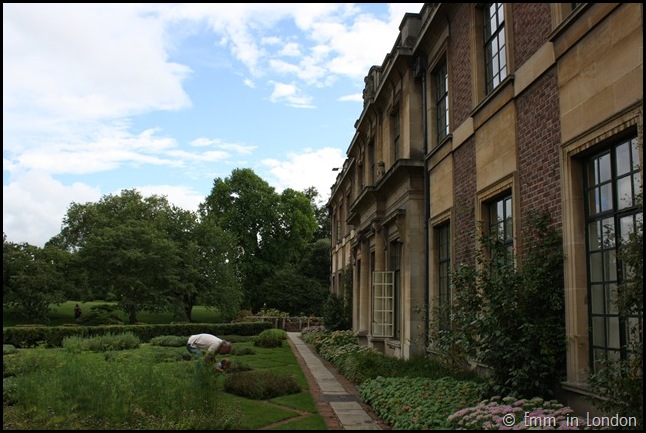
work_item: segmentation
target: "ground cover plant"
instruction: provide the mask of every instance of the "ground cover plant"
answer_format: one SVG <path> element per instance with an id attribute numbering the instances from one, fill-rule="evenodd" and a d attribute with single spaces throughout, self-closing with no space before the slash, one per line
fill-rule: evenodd
<path id="1" fill-rule="evenodd" d="M 237 368 L 236 373 L 261 372 L 269 380 L 257 383 L 260 388 L 271 382 L 273 377 L 290 377 L 296 385 L 291 387 L 288 395 L 269 394 L 261 401 L 226 392 L 225 387 L 229 374 L 217 374 L 212 364 L 186 356 L 185 337 L 167 336 L 132 348 L 132 336 L 123 336 L 127 344 L 111 344 L 105 347 L 105 337 L 100 344 L 84 342 L 77 338 L 66 340 L 63 348 L 40 348 L 5 351 L 3 358 L 3 430 L 23 429 L 80 430 L 118 429 L 133 430 L 237 429 L 256 430 L 280 423 L 280 429 L 326 429 L 325 421 L 318 414 L 306 380 L 295 356 L 288 345 L 274 348 L 254 347 L 251 338 L 236 339 L 235 348 L 228 356 Z"/>

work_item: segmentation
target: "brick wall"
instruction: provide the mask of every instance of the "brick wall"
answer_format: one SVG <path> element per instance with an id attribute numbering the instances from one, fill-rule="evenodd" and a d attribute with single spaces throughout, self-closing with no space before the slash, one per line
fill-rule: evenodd
<path id="1" fill-rule="evenodd" d="M 473 108 L 472 95 L 471 59 L 470 46 L 470 25 L 463 25 L 470 22 L 470 16 L 469 12 L 472 5 L 466 3 L 461 5 L 451 19 L 452 22 L 457 24 L 451 26 L 450 49 L 450 56 L 451 68 L 449 76 L 452 81 L 452 85 L 450 95 L 453 106 L 453 117 L 452 121 L 454 126 L 462 124 L 470 115 Z"/>
<path id="2" fill-rule="evenodd" d="M 551 69 L 526 91 L 517 98 L 517 148 L 518 168 L 520 184 L 520 197 L 521 215 L 531 210 L 549 211 L 556 222 L 560 227 L 562 214 L 561 207 L 561 172 L 559 164 L 560 140 L 560 127 L 558 85 L 555 69 Z"/>
<path id="3" fill-rule="evenodd" d="M 473 138 L 463 144 L 454 152 L 453 157 L 454 165 L 453 169 L 454 181 L 455 213 L 453 234 L 454 234 L 455 257 L 454 264 L 464 263 L 469 264 L 474 264 L 475 234 L 475 211 L 474 207 L 476 194 L 475 142 Z"/>
<path id="4" fill-rule="evenodd" d="M 539 48 L 547 42 L 547 38 L 551 31 L 551 8 L 550 3 L 512 3 L 514 46 L 514 58 L 516 67 L 518 67 L 527 61 L 536 51 Z M 531 28 L 531 32 L 526 30 Z"/>

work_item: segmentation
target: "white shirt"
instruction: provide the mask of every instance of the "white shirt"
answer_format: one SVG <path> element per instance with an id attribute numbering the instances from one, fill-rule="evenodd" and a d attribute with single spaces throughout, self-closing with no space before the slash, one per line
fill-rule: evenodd
<path id="1" fill-rule="evenodd" d="M 207 351 L 212 353 L 217 351 L 224 340 L 210 334 L 197 334 L 189 337 L 188 341 L 188 345 L 192 346 L 192 347 Z"/>

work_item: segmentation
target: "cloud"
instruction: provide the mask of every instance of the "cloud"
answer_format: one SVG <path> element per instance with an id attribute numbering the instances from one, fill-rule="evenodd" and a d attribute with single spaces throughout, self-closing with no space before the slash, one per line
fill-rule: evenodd
<path id="1" fill-rule="evenodd" d="M 301 95 L 301 92 L 297 86 L 293 84 L 288 84 L 276 82 L 271 82 L 274 88 L 274 89 L 270 97 L 270 102 L 283 102 L 291 106 L 298 108 L 316 108 L 311 102 L 312 98 L 308 96 Z"/>
<path id="2" fill-rule="evenodd" d="M 19 243 L 25 242 L 42 247 L 51 237 L 60 232 L 62 222 L 71 202 L 82 203 L 98 201 L 101 195 L 99 190 L 82 183 L 77 183 L 67 186 L 45 174 L 33 171 L 14 180 L 8 185 L 3 185 L 3 232 L 6 233 L 9 241 Z"/>
<path id="3" fill-rule="evenodd" d="M 121 117 L 156 109 L 173 110 L 188 106 L 190 101 L 181 84 L 191 74 L 188 67 L 168 61 L 164 40 L 164 23 L 150 16 L 141 15 L 136 6 L 121 4 L 76 4 L 71 14 L 70 5 L 52 4 L 3 4 L 3 83 L 12 83 L 3 87 L 3 111 L 10 116 L 8 124 L 15 129 L 34 128 L 33 116 L 46 117 L 50 121 L 40 121 L 36 126 L 45 127 L 55 121 L 85 121 Z"/>
<path id="4" fill-rule="evenodd" d="M 331 188 L 335 181 L 337 173 L 332 171 L 332 168 L 342 166 L 346 156 L 337 148 L 327 147 L 317 150 L 307 149 L 302 153 L 289 153 L 286 160 L 266 159 L 262 161 L 262 165 L 266 167 L 273 182 L 269 182 L 279 191 L 290 188 L 298 191 L 302 191 L 312 186 L 316 188 L 324 203 L 329 197 Z"/>
<path id="5" fill-rule="evenodd" d="M 145 197 L 153 195 L 162 196 L 166 196 L 170 203 L 183 209 L 195 212 L 198 208 L 200 203 L 204 202 L 206 196 L 189 187 L 173 185 L 144 185 L 133 188 L 136 189 Z"/>

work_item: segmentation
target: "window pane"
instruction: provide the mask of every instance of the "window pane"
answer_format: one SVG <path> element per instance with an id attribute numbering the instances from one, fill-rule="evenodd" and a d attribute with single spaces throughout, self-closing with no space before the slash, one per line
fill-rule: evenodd
<path id="1" fill-rule="evenodd" d="M 610 184 L 606 184 L 600 187 L 600 210 L 601 212 L 613 209 L 612 198 L 613 200 L 612 185 Z"/>
<path id="2" fill-rule="evenodd" d="M 607 290 L 606 311 L 610 314 L 618 314 L 617 301 L 617 284 L 610 284 Z"/>
<path id="3" fill-rule="evenodd" d="M 603 282 L 603 253 L 599 252 L 595 253 L 589 254 L 590 283 Z"/>
<path id="4" fill-rule="evenodd" d="M 627 176 L 617 179 L 617 190 L 618 201 L 617 205 L 618 209 L 622 209 L 633 206 L 632 180 L 632 176 Z"/>
<path id="5" fill-rule="evenodd" d="M 607 218 L 602 221 L 602 244 L 604 248 L 614 248 L 615 244 L 614 222 L 613 219 Z"/>
<path id="6" fill-rule="evenodd" d="M 630 215 L 620 219 L 620 237 L 622 242 L 628 241 L 630 234 L 634 232 L 635 228 L 634 223 L 635 217 L 634 215 Z"/>
<path id="7" fill-rule="evenodd" d="M 617 264 L 616 253 L 613 249 L 611 251 L 603 253 L 604 263 L 605 281 L 617 281 Z"/>
<path id="8" fill-rule="evenodd" d="M 592 320 L 593 344 L 596 346 L 605 346 L 606 343 L 605 321 L 604 317 L 593 317 Z"/>
<path id="9" fill-rule="evenodd" d="M 601 248 L 602 237 L 601 227 L 601 221 L 594 221 L 588 225 L 588 229 L 589 251 L 595 251 Z"/>
<path id="10" fill-rule="evenodd" d="M 620 348 L 619 333 L 619 317 L 608 317 L 608 347 L 618 349 Z"/>
<path id="11" fill-rule="evenodd" d="M 591 300 L 592 314 L 604 314 L 605 310 L 604 311 L 605 303 L 605 297 L 602 284 L 593 284 L 591 287 Z"/>
<path id="12" fill-rule="evenodd" d="M 628 142 L 619 145 L 616 149 L 616 157 L 617 175 L 621 176 L 630 172 L 632 168 L 631 161 L 630 148 Z"/>
<path id="13" fill-rule="evenodd" d="M 611 177 L 611 162 L 609 153 L 598 158 L 598 164 L 599 164 L 598 168 L 599 172 L 598 183 L 607 182 Z"/>

